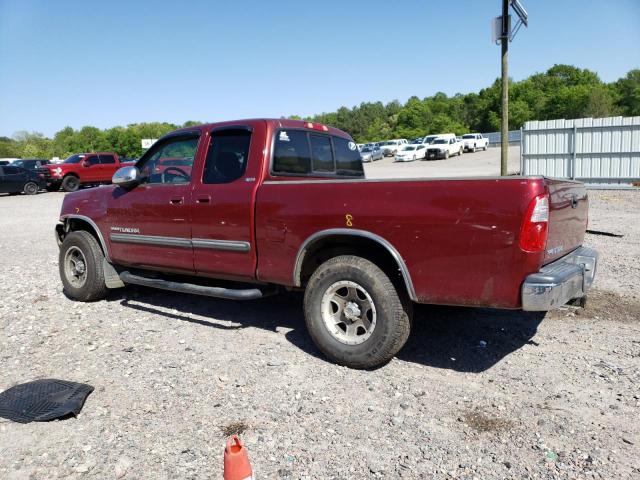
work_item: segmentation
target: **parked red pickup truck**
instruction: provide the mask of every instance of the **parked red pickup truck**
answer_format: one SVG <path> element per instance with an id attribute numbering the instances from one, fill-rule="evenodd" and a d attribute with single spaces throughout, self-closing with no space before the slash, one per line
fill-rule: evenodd
<path id="1" fill-rule="evenodd" d="M 594 278 L 598 253 L 582 246 L 587 222 L 588 204 L 586 189 L 580 182 L 531 177 L 381 180 L 366 180 L 357 147 L 346 133 L 320 124 L 291 120 L 246 120 L 189 127 L 164 136 L 133 165 L 118 170 L 111 186 L 66 195 L 56 232 L 60 247 L 59 268 L 66 295 L 81 302 L 102 299 L 109 289 L 135 284 L 228 299 L 256 299 L 284 288 L 305 290 L 304 307 L 308 331 L 320 350 L 335 362 L 359 369 L 381 365 L 397 353 L 409 336 L 413 302 L 544 311 L 584 297 Z"/>
<path id="2" fill-rule="evenodd" d="M 71 192 L 78 190 L 81 185 L 110 183 L 115 172 L 125 164 L 121 162 L 117 154 L 109 152 L 97 152 L 93 153 L 84 153 L 72 155 L 59 164 L 51 164 L 40 167 L 38 170 L 47 181 L 47 190 L 52 191 L 57 191 L 62 187 L 64 191 Z"/>

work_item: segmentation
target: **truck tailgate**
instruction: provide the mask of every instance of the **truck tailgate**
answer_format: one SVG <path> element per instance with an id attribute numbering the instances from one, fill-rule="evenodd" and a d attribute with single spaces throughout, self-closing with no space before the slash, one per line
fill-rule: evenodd
<path id="1" fill-rule="evenodd" d="M 567 254 L 582 244 L 584 238 L 588 216 L 588 198 L 586 189 L 583 183 L 566 180 L 546 179 L 549 195 L 549 227 L 544 259 L 544 265 Z"/>

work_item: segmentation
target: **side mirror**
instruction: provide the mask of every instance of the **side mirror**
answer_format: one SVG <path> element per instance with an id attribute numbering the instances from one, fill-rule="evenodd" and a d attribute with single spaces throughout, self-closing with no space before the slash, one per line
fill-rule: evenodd
<path id="1" fill-rule="evenodd" d="M 112 178 L 112 183 L 121 186 L 125 188 L 129 188 L 135 186 L 141 182 L 141 175 L 139 170 L 134 166 L 126 166 L 121 168 L 116 171 Z"/>

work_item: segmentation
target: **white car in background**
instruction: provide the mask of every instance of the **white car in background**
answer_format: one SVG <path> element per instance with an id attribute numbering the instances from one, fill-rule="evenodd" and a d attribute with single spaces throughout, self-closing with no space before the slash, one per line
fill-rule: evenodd
<path id="1" fill-rule="evenodd" d="M 406 145 L 409 143 L 406 139 L 396 139 L 385 142 L 383 146 L 381 146 L 384 156 L 393 156 Z"/>
<path id="2" fill-rule="evenodd" d="M 426 152 L 426 144 L 408 144 L 403 147 L 396 153 L 394 161 L 398 162 L 402 162 L 413 161 L 419 159 L 424 159 Z"/>
<path id="3" fill-rule="evenodd" d="M 435 139 L 427 148 L 425 159 L 438 159 L 440 158 L 447 159 L 451 156 L 456 155 L 462 155 L 464 150 L 463 143 L 456 138 L 455 134 L 445 134 Z"/>
<path id="4" fill-rule="evenodd" d="M 462 140 L 465 151 L 469 151 L 474 152 L 478 149 L 483 149 L 481 150 L 486 151 L 488 146 L 488 139 L 479 133 L 470 133 L 462 136 Z"/>

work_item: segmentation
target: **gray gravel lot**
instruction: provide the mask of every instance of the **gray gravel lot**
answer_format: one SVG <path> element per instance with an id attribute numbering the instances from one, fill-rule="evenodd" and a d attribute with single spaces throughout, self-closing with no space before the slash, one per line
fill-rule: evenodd
<path id="1" fill-rule="evenodd" d="M 221 478 L 224 432 L 241 430 L 258 478 L 434 478 L 499 479 L 508 478 L 615 479 L 640 478 L 640 262 L 640 191 L 593 191 L 590 228 L 623 234 L 622 238 L 588 235 L 586 242 L 602 252 L 602 264 L 586 310 L 570 308 L 546 315 L 440 307 L 419 307 L 409 343 L 387 366 L 371 371 L 357 371 L 335 366 L 321 358 L 304 330 L 301 294 L 290 294 L 247 303 L 209 299 L 132 287 L 114 292 L 108 300 L 87 304 L 71 302 L 62 293 L 57 271 L 57 247 L 52 235 L 63 194 L 40 194 L 35 197 L 0 197 L 0 327 L 1 391 L 23 381 L 51 377 L 89 383 L 96 387 L 78 418 L 47 423 L 17 424 L 0 419 L 0 479 L 99 478 L 198 479 Z"/>
<path id="2" fill-rule="evenodd" d="M 499 176 L 500 172 L 500 147 L 489 147 L 488 151 L 478 151 L 474 153 L 464 153 L 460 156 L 453 156 L 446 160 L 442 159 L 434 160 L 418 160 L 410 162 L 394 162 L 393 157 L 389 157 L 370 163 L 365 163 L 365 171 L 368 178 L 411 178 L 420 177 L 424 178 L 449 177 Z M 519 172 L 520 166 L 520 145 L 511 145 L 509 149 L 508 170 L 510 174 Z"/>

